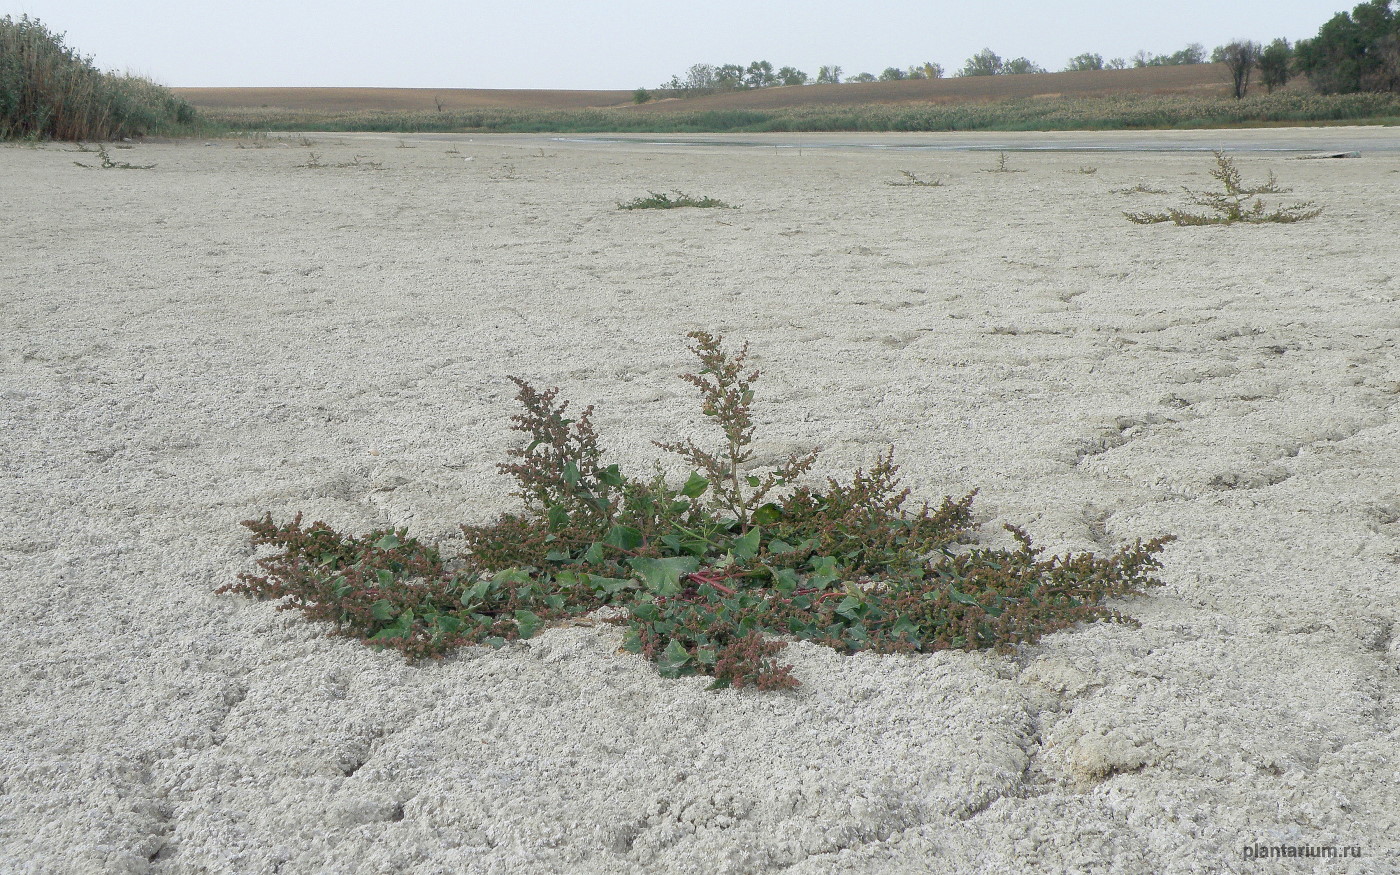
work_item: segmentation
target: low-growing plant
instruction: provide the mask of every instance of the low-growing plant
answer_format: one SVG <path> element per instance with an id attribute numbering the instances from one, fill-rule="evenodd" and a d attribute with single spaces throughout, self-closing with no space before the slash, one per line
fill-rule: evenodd
<path id="1" fill-rule="evenodd" d="M 698 198 L 677 190 L 675 199 L 664 193 L 649 192 L 649 196 L 644 198 L 640 197 L 626 203 L 618 202 L 618 208 L 625 210 L 650 209 L 669 209 L 687 207 L 732 209 L 737 207 L 707 196 Z"/>
<path id="2" fill-rule="evenodd" d="M 156 164 L 137 165 L 126 162 L 120 162 L 112 159 L 103 146 L 99 146 L 96 151 L 101 162 L 100 169 L 153 169 Z M 88 169 L 95 169 L 100 165 L 90 165 L 75 161 L 74 165 Z M 79 151 L 89 151 L 80 147 Z"/>
<path id="3" fill-rule="evenodd" d="M 1113 189 L 1111 193 L 1118 194 L 1134 194 L 1138 193 L 1155 194 L 1165 194 L 1168 190 L 1156 188 L 1146 183 L 1139 182 L 1135 186 Z"/>
<path id="4" fill-rule="evenodd" d="M 1008 164 L 1007 155 L 1003 152 L 999 152 L 996 164 L 990 168 L 983 168 L 983 172 L 998 173 L 1012 173 L 1025 172 L 1025 169 L 1015 168 L 1011 168 Z"/>
<path id="5" fill-rule="evenodd" d="M 1069 169 L 1064 172 L 1069 173 L 1087 175 L 1092 175 L 1097 173 L 1098 167 L 1085 165 L 1077 168 Z"/>
<path id="6" fill-rule="evenodd" d="M 906 170 L 898 171 L 906 178 L 901 181 L 887 181 L 887 185 L 905 187 L 909 186 L 922 187 L 940 187 L 945 184 L 939 179 L 925 180 L 919 177 L 915 174 Z"/>
<path id="7" fill-rule="evenodd" d="M 1310 201 L 1276 208 L 1269 212 L 1259 195 L 1285 193 L 1292 190 L 1280 188 L 1271 170 L 1264 182 L 1253 186 L 1246 185 L 1232 159 L 1221 151 L 1215 151 L 1216 167 L 1209 172 L 1221 185 L 1223 190 L 1219 192 L 1204 191 L 1199 192 L 1183 187 L 1191 203 L 1209 209 L 1210 213 L 1195 213 L 1182 209 L 1172 208 L 1160 213 L 1144 212 L 1124 212 L 1129 221 L 1139 224 L 1172 222 L 1179 226 L 1226 225 L 1237 223 L 1294 223 L 1321 215 L 1322 209 Z"/>
<path id="8" fill-rule="evenodd" d="M 760 373 L 746 368 L 747 348 L 730 354 L 718 337 L 697 330 L 688 335 L 701 368 L 682 377 L 700 391 L 702 412 L 719 428 L 723 439 L 709 449 L 691 439 L 656 443 L 695 466 L 683 484 L 670 483 L 660 474 L 638 479 L 605 462 L 589 407 L 573 415 L 555 388 L 543 391 L 513 377 L 522 411 L 511 424 L 528 439 L 500 468 L 515 479 L 523 508 L 485 525 L 462 525 L 467 550 L 449 558 L 400 529 L 380 529 L 361 536 L 341 534 L 322 521 L 304 527 L 301 515 L 279 525 L 269 514 L 246 522 L 255 545 L 279 551 L 257 560 L 260 573 L 245 573 L 219 591 L 270 599 L 332 624 L 338 633 L 415 658 L 439 657 L 456 646 L 526 640 L 547 626 L 610 606 L 608 621 L 625 627 L 624 649 L 652 660 L 664 677 L 709 675 L 713 687 L 787 689 L 799 683 L 779 657 L 789 639 L 811 640 L 843 652 L 918 653 L 952 648 L 1010 650 L 1051 632 L 1094 621 L 1136 622 L 1106 605 L 1106 599 L 1142 594 L 1161 583 L 1152 576 L 1169 536 L 1128 544 L 1107 556 L 1084 553 L 1045 558 L 1023 530 L 1007 525 L 1017 545 L 1010 549 L 973 546 L 972 494 L 911 506 L 891 449 L 845 481 L 830 479 L 823 485 L 793 483 L 813 466 L 817 451 L 795 455 L 767 471 L 752 468 L 754 384 Z"/>
<path id="9" fill-rule="evenodd" d="M 364 160 L 367 156 L 355 155 L 350 161 L 333 164 L 324 163 L 317 153 L 311 152 L 306 163 L 295 165 L 300 168 L 311 169 L 322 169 L 330 167 L 341 169 L 357 168 L 377 170 L 383 170 L 382 163 Z"/>

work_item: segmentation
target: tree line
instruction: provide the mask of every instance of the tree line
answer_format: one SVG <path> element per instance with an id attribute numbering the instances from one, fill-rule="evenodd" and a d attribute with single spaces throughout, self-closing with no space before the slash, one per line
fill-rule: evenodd
<path id="1" fill-rule="evenodd" d="M 1293 44 L 1281 37 L 1265 45 L 1241 38 L 1217 47 L 1208 55 L 1203 45 L 1195 42 L 1174 53 L 1159 55 L 1142 50 L 1129 59 L 1117 57 L 1106 60 L 1099 53 L 1086 53 L 1072 57 L 1062 71 L 1071 72 L 1212 63 L 1225 64 L 1235 98 L 1243 98 L 1255 79 L 1269 91 L 1287 84 L 1294 75 L 1302 75 L 1320 93 L 1351 93 L 1363 91 L 1400 91 L 1400 17 L 1392 9 L 1392 0 L 1367 0 L 1348 13 L 1338 13 L 1322 27 L 1316 37 Z M 765 60 L 742 64 L 697 64 L 655 89 L 664 96 L 688 97 L 725 91 L 812 84 L 832 84 L 945 78 L 945 67 L 935 62 L 885 68 L 879 75 L 867 72 L 847 76 L 838 65 L 822 65 L 814 77 L 792 66 L 777 67 Z M 988 47 L 972 55 L 953 75 L 961 77 L 1047 73 L 1047 69 L 1025 57 L 1004 59 Z M 642 87 L 633 96 L 639 104 L 658 95 Z"/>

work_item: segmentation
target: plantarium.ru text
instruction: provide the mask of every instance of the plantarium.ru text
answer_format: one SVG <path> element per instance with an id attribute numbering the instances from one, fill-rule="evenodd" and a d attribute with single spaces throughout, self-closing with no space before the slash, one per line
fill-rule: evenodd
<path id="1" fill-rule="evenodd" d="M 1045 558 L 1022 530 L 1008 525 L 1017 545 L 1013 550 L 973 546 L 972 494 L 910 507 L 908 490 L 900 488 L 892 449 L 844 482 L 832 479 L 819 486 L 795 482 L 814 465 L 818 453 L 796 454 L 766 473 L 751 470 L 753 385 L 760 374 L 746 367 L 747 347 L 731 353 L 716 336 L 698 331 L 689 334 L 700 368 L 682 378 L 699 389 L 702 412 L 719 427 L 723 438 L 710 450 L 690 440 L 656 445 L 681 456 L 695 468 L 684 483 L 635 478 L 606 463 L 591 421 L 592 407 L 569 417 L 569 403 L 514 377 L 523 411 L 512 424 L 529 439 L 500 467 L 516 479 L 524 508 L 486 525 L 464 525 L 467 552 L 450 558 L 399 528 L 356 536 L 339 533 L 323 522 L 249 520 L 253 543 L 281 551 L 258 560 L 261 574 L 246 573 L 219 591 L 277 600 L 370 645 L 397 649 L 409 658 L 438 657 L 455 647 L 528 638 L 552 624 L 611 606 L 610 621 L 626 627 L 625 648 L 653 661 L 663 676 L 708 675 L 714 687 L 792 688 L 799 683 L 778 657 L 789 639 L 806 639 L 844 652 L 915 653 L 951 648 L 1008 650 L 1085 621 L 1135 622 L 1104 605 L 1106 599 L 1147 594 L 1168 536 L 1130 544 L 1105 557 L 1087 553 Z"/>

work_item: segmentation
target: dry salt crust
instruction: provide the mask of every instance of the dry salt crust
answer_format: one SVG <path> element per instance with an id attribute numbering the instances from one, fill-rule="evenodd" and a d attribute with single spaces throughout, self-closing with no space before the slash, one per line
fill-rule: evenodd
<path id="1" fill-rule="evenodd" d="M 988 152 L 810 148 L 819 139 L 743 137 L 755 147 L 569 142 L 540 138 L 341 136 L 138 145 L 111 155 L 154 170 L 82 169 L 70 145 L 0 148 L 0 430 L 0 623 L 0 871 L 11 873 L 409 873 L 1392 872 L 1400 870 L 1400 357 L 1400 291 L 1393 243 L 1400 206 L 1400 136 L 1385 128 L 1162 134 L 1197 149 L 1228 142 L 1248 179 L 1270 170 L 1327 213 L 1306 224 L 1219 228 L 1130 225 L 1121 212 L 1182 204 L 1179 186 L 1210 187 L 1208 153 L 1009 152 L 1004 174 Z M 786 649 L 803 687 L 792 693 L 704 692 L 705 680 L 663 681 L 607 627 L 562 627 L 498 652 L 474 648 L 422 667 L 347 641 L 274 606 L 212 592 L 252 565 L 241 519 L 299 511 L 353 531 L 401 523 L 451 549 L 456 523 L 485 521 L 514 504 L 496 464 L 512 441 L 513 373 L 592 405 L 613 460 L 645 471 L 656 439 L 703 434 L 681 335 L 699 327 L 751 342 L 759 365 L 763 455 L 820 444 L 825 475 L 846 472 L 894 444 L 916 496 L 977 489 L 985 540 L 1017 522 L 1052 550 L 1093 550 L 1173 532 L 1158 594 L 1122 605 L 1143 627 L 1100 625 L 1055 635 L 1014 655 L 844 656 L 804 643 Z M 1152 145 L 1154 134 L 939 138 L 950 145 Z M 616 202 L 674 188 L 739 204 L 737 210 L 618 211 Z M 1244 846 L 1359 846 L 1362 859 L 1246 861 Z M 1358 159 L 1305 161 L 1259 151 L 1283 138 L 1300 150 L 1362 149 Z M 843 140 L 909 146 L 929 137 L 865 136 Z M 905 169 L 944 187 L 895 187 Z M 1172 194 L 1114 193 L 1141 183 Z"/>

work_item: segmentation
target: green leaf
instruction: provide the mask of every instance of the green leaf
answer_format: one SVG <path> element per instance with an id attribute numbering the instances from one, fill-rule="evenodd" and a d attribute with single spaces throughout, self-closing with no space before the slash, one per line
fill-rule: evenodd
<path id="1" fill-rule="evenodd" d="M 597 564 L 602 563 L 606 555 L 605 546 L 602 542 L 593 542 L 585 553 L 584 557 L 584 561 L 589 564 Z"/>
<path id="2" fill-rule="evenodd" d="M 846 596 L 838 605 L 836 609 L 836 613 L 850 620 L 858 619 L 863 612 L 864 604 L 861 600 L 852 596 Z"/>
<path id="3" fill-rule="evenodd" d="M 619 524 L 611 527 L 604 539 L 604 543 L 626 551 L 633 551 L 642 545 L 643 541 L 642 533 L 637 529 Z"/>
<path id="4" fill-rule="evenodd" d="M 681 576 L 695 571 L 699 566 L 699 558 L 691 556 L 656 558 L 633 558 L 628 560 L 628 564 L 640 575 L 647 589 L 658 596 L 667 597 L 675 595 L 681 589 L 679 581 Z"/>
<path id="5" fill-rule="evenodd" d="M 414 612 L 410 609 L 399 615 L 395 622 L 369 638 L 370 641 L 385 640 L 408 637 L 414 618 Z"/>
<path id="6" fill-rule="evenodd" d="M 692 471 L 681 490 L 681 494 L 691 498 L 697 498 L 705 492 L 709 486 L 709 480 L 699 475 L 698 472 Z"/>
<path id="7" fill-rule="evenodd" d="M 599 480 L 604 484 L 615 488 L 619 488 L 623 486 L 625 481 L 623 477 L 620 473 L 618 465 L 613 464 L 599 472 Z"/>
<path id="8" fill-rule="evenodd" d="M 547 519 L 551 529 L 559 529 L 567 526 L 570 520 L 568 512 L 563 506 L 557 505 L 551 505 L 547 511 Z"/>
<path id="9" fill-rule="evenodd" d="M 660 657 L 657 662 L 659 670 L 664 677 L 676 677 L 680 675 L 686 664 L 691 659 L 690 654 L 684 645 L 677 639 L 672 639 Z"/>
<path id="10" fill-rule="evenodd" d="M 403 544 L 395 534 L 386 534 L 374 542 L 373 546 L 377 549 L 386 551 L 395 549 Z"/>
<path id="11" fill-rule="evenodd" d="M 525 639 L 532 637 L 537 629 L 543 624 L 543 620 L 531 611 L 521 610 L 517 610 L 514 615 L 519 632 L 520 638 Z"/>
<path id="12" fill-rule="evenodd" d="M 769 569 L 773 579 L 773 589 L 782 594 L 789 595 L 797 589 L 800 583 L 800 577 L 794 570 L 787 568 L 770 568 Z"/>
<path id="13" fill-rule="evenodd" d="M 596 591 L 609 596 L 613 595 L 625 589 L 637 586 L 637 581 L 630 579 L 614 578 L 588 574 L 583 576 L 584 581 Z"/>
<path id="14" fill-rule="evenodd" d="M 959 591 L 954 585 L 950 584 L 948 588 L 948 592 L 951 599 L 956 602 L 965 605 L 974 606 L 978 604 L 975 599 Z"/>
<path id="15" fill-rule="evenodd" d="M 571 460 L 565 464 L 562 474 L 564 480 L 571 486 L 577 486 L 580 479 L 580 473 L 576 463 Z"/>
<path id="16" fill-rule="evenodd" d="M 382 599 L 373 603 L 370 608 L 372 616 L 377 620 L 384 621 L 388 621 L 396 616 L 396 612 L 392 603 L 386 599 Z"/>
<path id="17" fill-rule="evenodd" d="M 756 509 L 752 517 L 752 521 L 756 524 L 761 525 L 773 525 L 779 522 L 782 517 L 781 511 L 774 502 L 768 502 Z"/>
<path id="18" fill-rule="evenodd" d="M 742 536 L 730 542 L 730 551 L 736 559 L 743 560 L 753 558 L 759 550 L 761 538 L 761 528 L 755 526 Z"/>
<path id="19" fill-rule="evenodd" d="M 819 556 L 811 559 L 809 564 L 813 570 L 808 584 L 818 588 L 825 588 L 838 579 L 839 575 L 836 558 L 828 556 Z"/>
<path id="20" fill-rule="evenodd" d="M 757 475 L 747 475 L 745 478 L 746 483 L 752 488 L 758 488 L 762 481 Z"/>
<path id="21" fill-rule="evenodd" d="M 631 606 L 630 610 L 632 615 L 636 618 L 648 622 L 655 622 L 659 617 L 659 609 L 656 604 L 649 602 L 641 602 Z"/>
<path id="22" fill-rule="evenodd" d="M 378 569 L 376 572 L 376 579 L 381 587 L 389 586 L 394 582 L 395 576 L 392 571 L 385 569 Z"/>
<path id="23" fill-rule="evenodd" d="M 546 560 L 554 562 L 569 562 L 572 558 L 572 552 L 566 549 L 558 549 L 549 551 L 546 555 Z"/>

